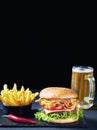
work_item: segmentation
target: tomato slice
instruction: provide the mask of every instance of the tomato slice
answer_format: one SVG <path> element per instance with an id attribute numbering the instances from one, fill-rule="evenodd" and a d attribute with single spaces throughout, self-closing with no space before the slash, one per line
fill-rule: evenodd
<path id="1" fill-rule="evenodd" d="M 62 106 L 56 106 L 58 107 L 46 108 L 44 109 L 51 110 L 65 110 L 66 108 Z"/>

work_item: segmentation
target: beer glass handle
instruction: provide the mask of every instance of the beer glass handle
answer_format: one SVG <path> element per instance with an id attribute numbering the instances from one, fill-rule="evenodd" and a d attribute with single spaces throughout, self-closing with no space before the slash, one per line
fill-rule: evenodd
<path id="1" fill-rule="evenodd" d="M 88 78 L 90 90 L 89 93 L 89 97 L 91 98 L 95 97 L 93 95 L 95 92 L 95 78 L 93 76 L 92 78 L 90 77 Z"/>

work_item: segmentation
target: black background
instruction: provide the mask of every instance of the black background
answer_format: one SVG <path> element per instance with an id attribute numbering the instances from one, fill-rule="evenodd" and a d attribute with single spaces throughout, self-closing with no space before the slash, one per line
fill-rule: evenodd
<path id="1" fill-rule="evenodd" d="M 32 89 L 35 88 L 43 88 L 49 86 L 63 86 L 70 87 L 71 81 L 71 71 L 73 65 L 85 65 L 92 66 L 94 69 L 95 80 L 97 76 L 96 55 L 96 28 L 96 4 L 93 2 L 83 2 L 79 1 L 75 2 L 74 1 L 70 1 L 66 3 L 49 3 L 48 1 L 44 2 L 43 1 L 30 3 L 26 1 L 26 3 L 10 3 L 5 7 L 0 8 L 0 33 L 1 31 L 0 38 L 0 88 L 2 88 L 3 84 L 7 83 L 10 89 L 13 85 L 13 83 L 17 83 L 18 87 L 23 85 Z M 11 4 L 17 5 L 15 7 L 11 6 Z"/>

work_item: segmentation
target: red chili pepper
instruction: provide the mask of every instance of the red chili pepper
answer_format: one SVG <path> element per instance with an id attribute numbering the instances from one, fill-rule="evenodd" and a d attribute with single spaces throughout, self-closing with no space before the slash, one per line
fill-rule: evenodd
<path id="1" fill-rule="evenodd" d="M 8 114 L 10 115 L 3 115 L 3 117 L 7 117 L 12 120 L 18 122 L 23 123 L 34 124 L 38 123 L 36 121 L 29 119 L 16 116 L 12 114 Z"/>

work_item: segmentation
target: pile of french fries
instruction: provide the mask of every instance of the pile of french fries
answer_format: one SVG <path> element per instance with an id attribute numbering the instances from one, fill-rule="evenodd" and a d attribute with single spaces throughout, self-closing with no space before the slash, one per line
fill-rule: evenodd
<path id="1" fill-rule="evenodd" d="M 7 84 L 4 84 L 3 89 L 2 91 L 1 89 L 0 99 L 3 104 L 3 105 L 8 106 L 24 106 L 28 105 L 32 103 L 36 96 L 38 96 L 39 93 L 37 92 L 34 93 L 28 88 L 25 90 L 24 86 L 21 86 L 20 90 L 17 89 L 17 85 L 15 82 L 12 89 L 9 89 Z"/>

